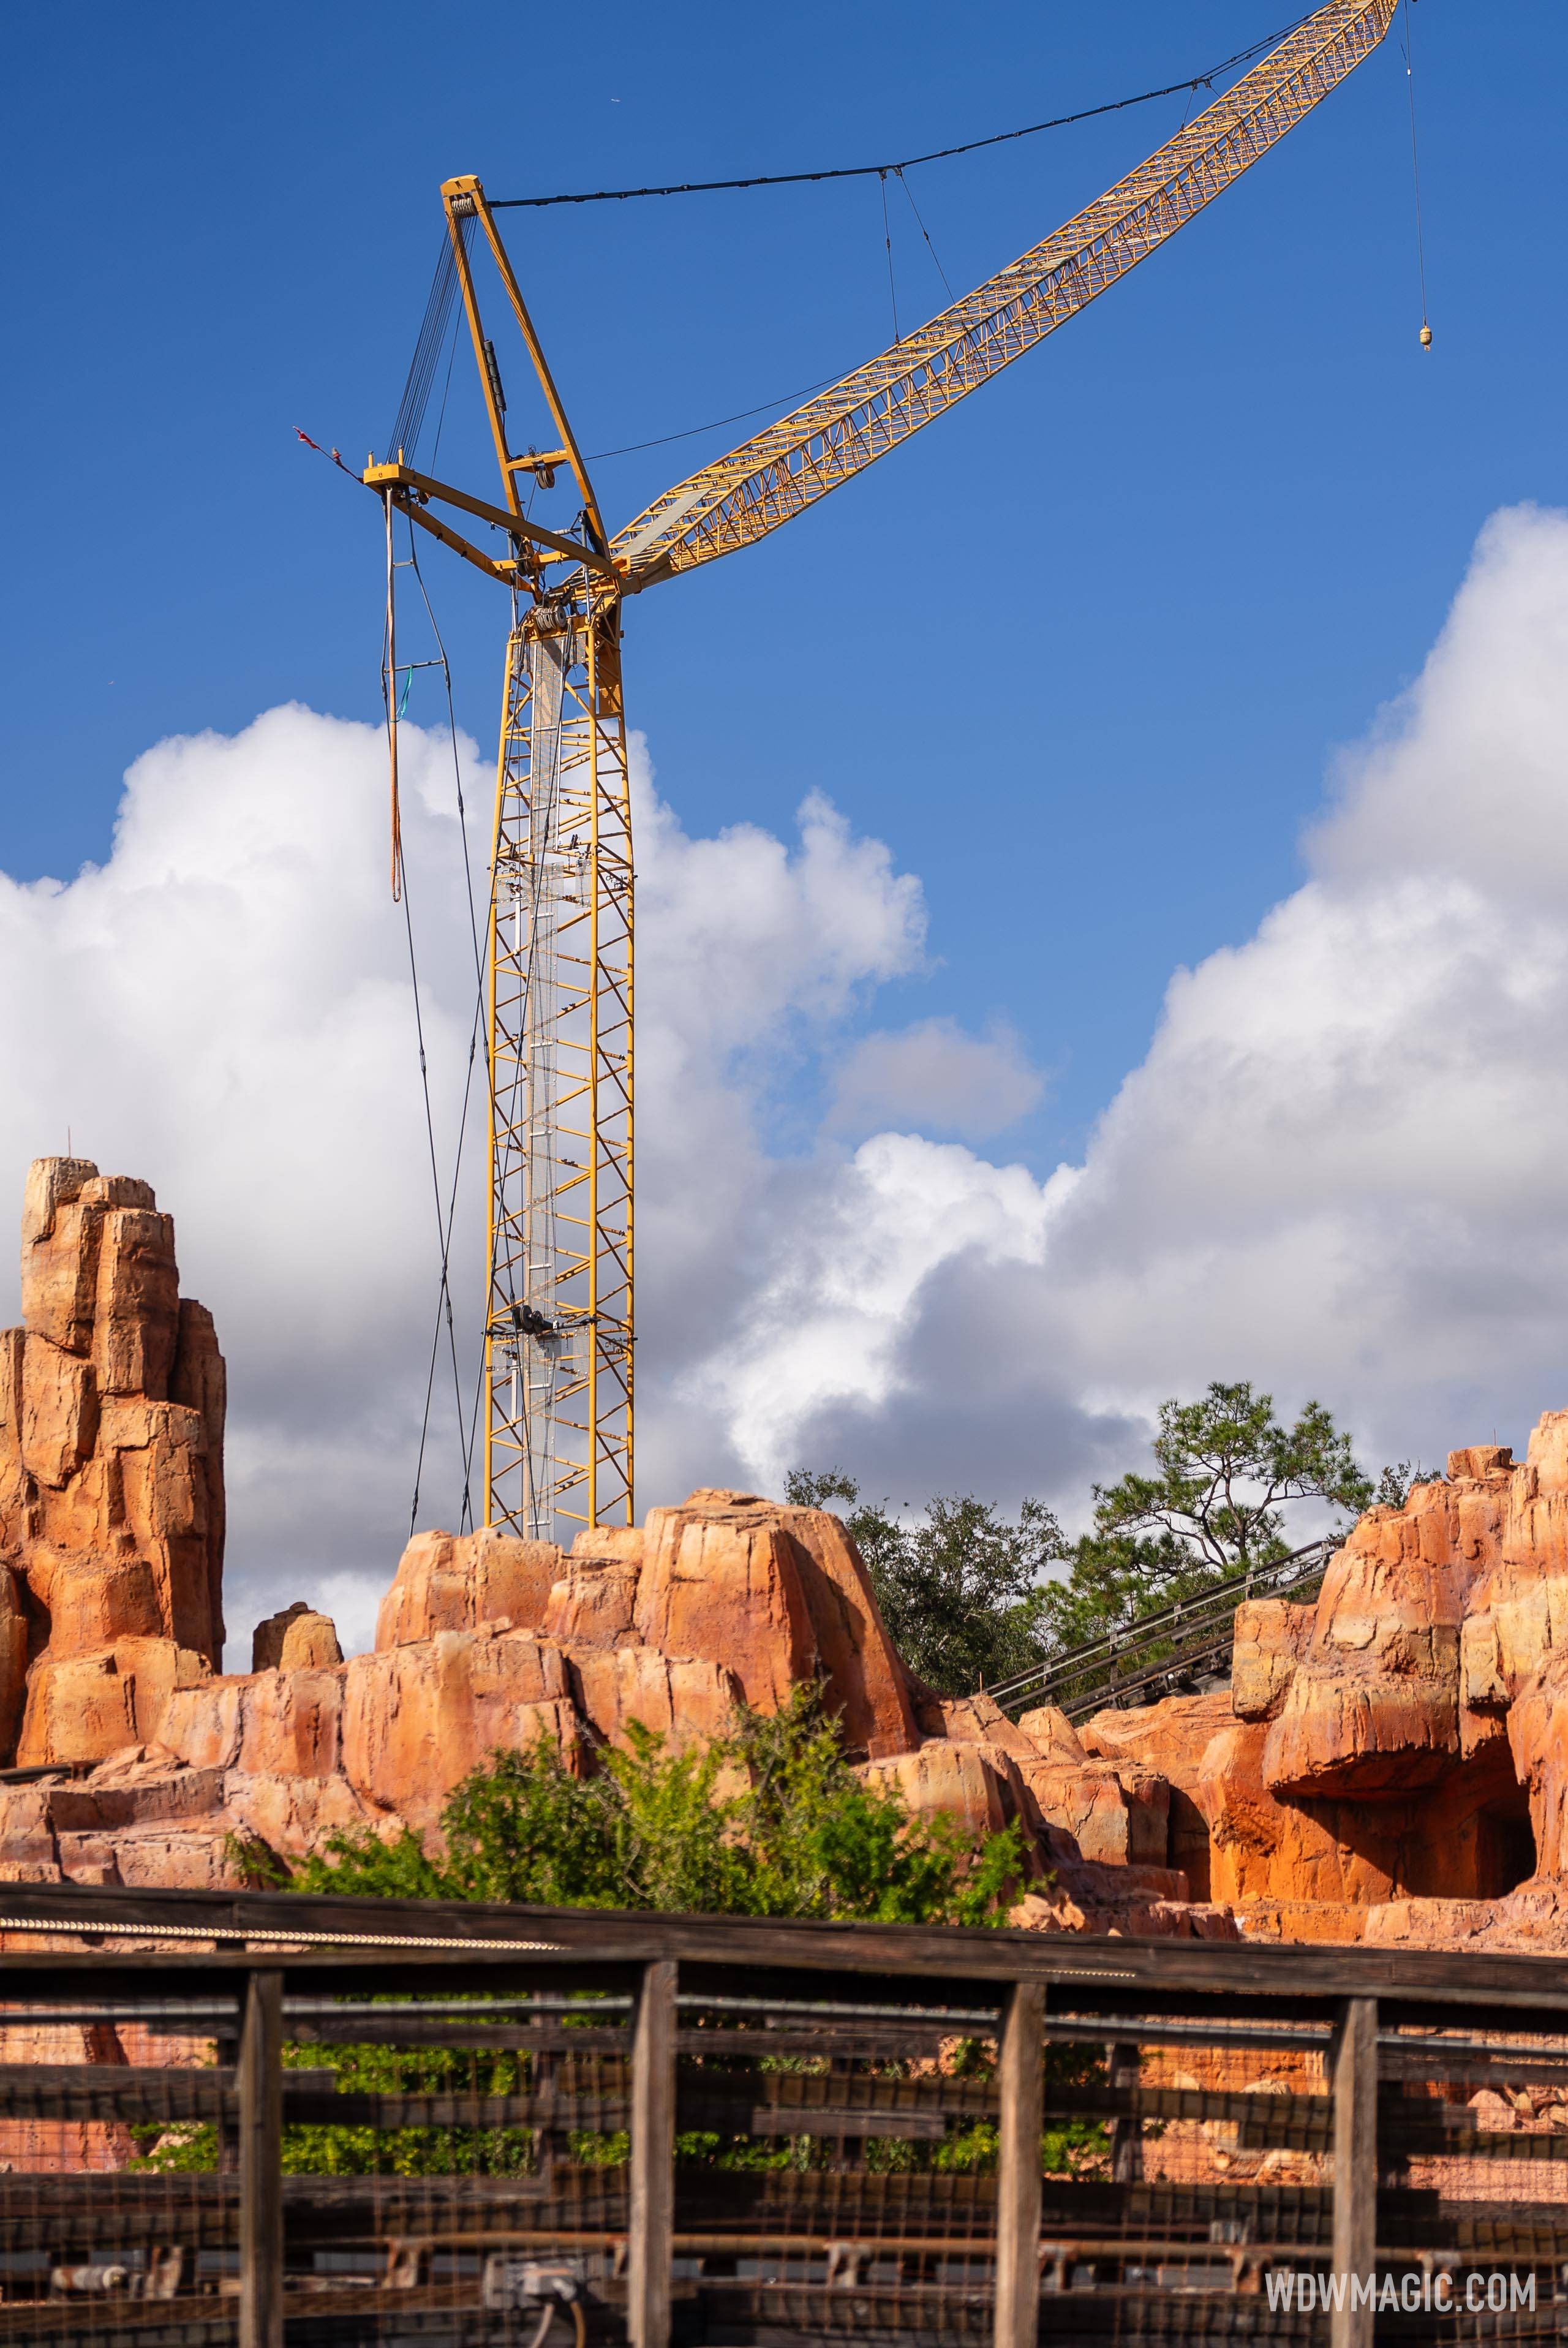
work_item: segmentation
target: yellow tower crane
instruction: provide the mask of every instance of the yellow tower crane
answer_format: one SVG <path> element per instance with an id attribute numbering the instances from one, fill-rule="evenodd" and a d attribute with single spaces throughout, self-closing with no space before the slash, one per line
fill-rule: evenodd
<path id="1" fill-rule="evenodd" d="M 928 423 L 1040 341 L 1170 238 L 1346 77 L 1388 31 L 1398 0 L 1328 0 L 1145 162 L 1025 254 L 851 375 L 666 491 L 612 538 L 480 181 L 459 177 L 441 188 L 449 233 L 415 371 L 428 378 L 453 286 L 459 288 L 500 473 L 499 501 L 472 495 L 397 461 L 370 465 L 361 478 L 386 503 L 390 613 L 393 515 L 402 514 L 509 590 L 512 600 L 498 765 L 488 932 L 489 1262 L 485 1343 L 484 1522 L 546 1539 L 577 1525 L 633 1521 L 634 873 L 620 653 L 624 599 L 764 537 Z M 551 417 L 552 448 L 513 453 L 500 364 L 481 315 L 472 262 L 483 239 Z M 532 495 L 569 475 L 575 523 L 563 532 L 531 519 Z M 500 531 L 509 552 L 488 551 L 432 506 Z M 392 643 L 388 702 L 396 822 L 397 668 Z"/>

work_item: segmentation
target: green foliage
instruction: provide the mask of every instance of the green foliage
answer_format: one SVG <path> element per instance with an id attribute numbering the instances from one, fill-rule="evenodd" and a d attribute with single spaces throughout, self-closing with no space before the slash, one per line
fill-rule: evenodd
<path id="1" fill-rule="evenodd" d="M 1349 1439 L 1321 1404 L 1309 1402 L 1291 1426 L 1275 1417 L 1273 1397 L 1243 1383 L 1213 1383 L 1197 1402 L 1167 1401 L 1161 1406 L 1153 1446 L 1154 1473 L 1130 1472 L 1109 1488 L 1096 1486 L 1093 1526 L 1072 1549 L 1070 1574 L 1041 1593 L 1037 1623 L 1052 1651 L 1069 1649 L 1238 1573 L 1276 1561 L 1289 1553 L 1285 1511 L 1299 1500 L 1326 1501 L 1357 1516 L 1371 1502 L 1374 1489 L 1354 1457 Z"/>
<path id="2" fill-rule="evenodd" d="M 1193 1404 L 1169 1400 L 1161 1406 L 1154 1444 L 1155 1476 L 1130 1473 L 1112 1488 L 1096 1488 L 1095 1531 L 1099 1537 L 1174 1542 L 1187 1555 L 1229 1573 L 1270 1561 L 1288 1552 L 1281 1508 L 1288 1502 L 1306 1498 L 1327 1500 L 1357 1514 L 1370 1503 L 1373 1489 L 1352 1455 L 1350 1441 L 1318 1402 L 1309 1401 L 1292 1426 L 1274 1418 L 1273 1395 L 1253 1393 L 1250 1383 L 1214 1384 Z"/>
<path id="3" fill-rule="evenodd" d="M 281 2166 L 285 2174 L 407 2176 L 462 2173 L 494 2175 L 531 2174 L 537 2163 L 537 2146 L 533 2130 L 455 2127 L 379 2129 L 365 2125 L 292 2123 L 284 2128 Z M 402 2048 L 379 2043 L 333 2044 L 291 2043 L 283 2049 L 284 2068 L 335 2071 L 337 2093 L 504 2095 L 527 2091 L 529 2055 L 512 2051 L 431 2047 Z M 219 2165 L 216 2126 L 205 2123 L 164 2131 L 150 2127 L 134 2131 L 146 2149 L 132 2166 L 165 2173 L 212 2172 Z"/>
<path id="4" fill-rule="evenodd" d="M 639 1727 L 592 1777 L 574 1776 L 544 1737 L 527 1752 L 498 1752 L 449 1797 L 435 1849 L 407 1828 L 387 1842 L 370 1832 L 341 1835 L 286 1879 L 293 1889 L 545 1904 L 993 1926 L 1004 1921 L 1023 1872 L 1022 1838 L 1016 1825 L 975 1848 L 953 1818 L 911 1819 L 895 1790 L 861 1783 L 811 1690 L 803 1690 L 776 1716 L 742 1710 L 727 1736 L 681 1754 Z M 535 2131 L 452 2127 L 382 2130 L 324 2123 L 286 2127 L 283 2164 L 291 2174 L 388 2175 L 531 2173 L 539 2157 Z M 340 2092 L 500 2094 L 526 2091 L 531 2056 L 512 2051 L 298 2044 L 284 2049 L 287 2065 L 315 2069 L 329 2058 Z M 682 2159 L 727 2168 L 798 2166 L 799 2147 L 692 2134 L 679 2139 Z M 218 2161 L 214 2127 L 145 2132 L 142 2165 L 163 2170 L 211 2170 Z M 620 2167 L 628 2156 L 624 2132 L 581 2130 L 571 2135 L 571 2157 L 588 2166 Z M 281 1863 L 247 1843 L 246 1867 L 273 1880 Z"/>
<path id="5" fill-rule="evenodd" d="M 936 1498 L 911 1522 L 861 1498 L 858 1483 L 841 1470 L 791 1473 L 786 1488 L 791 1503 L 839 1508 L 863 1557 L 893 1641 L 914 1672 L 944 1694 L 993 1685 L 1243 1572 L 1280 1560 L 1303 1535 L 1288 1519 L 1300 1502 L 1326 1503 L 1352 1519 L 1375 1500 L 1399 1506 L 1426 1472 L 1411 1461 L 1387 1468 L 1375 1488 L 1354 1457 L 1350 1441 L 1321 1403 L 1309 1401 L 1292 1423 L 1277 1417 L 1272 1396 L 1244 1382 L 1212 1383 L 1196 1401 L 1168 1400 L 1160 1408 L 1151 1469 L 1130 1471 L 1109 1487 L 1096 1487 L 1090 1529 L 1070 1544 L 1043 1504 L 1026 1499 L 1015 1523 L 977 1498 Z"/>
<path id="6" fill-rule="evenodd" d="M 135 2124 L 129 2132 L 139 2151 L 129 2162 L 130 2168 L 165 2173 L 211 2173 L 218 2168 L 218 2136 L 213 2123 L 195 2123 L 167 2129 L 156 2124 Z"/>
<path id="7" fill-rule="evenodd" d="M 289 1871 L 284 1863 L 265 1841 L 247 1829 L 225 1834 L 222 1845 L 224 1861 L 238 1875 L 242 1888 L 252 1890 L 276 1890 L 287 1883 Z"/>
<path id="8" fill-rule="evenodd" d="M 1404 1460 L 1384 1467 L 1372 1498 L 1374 1504 L 1402 1509 L 1415 1486 L 1428 1482 L 1443 1480 L 1442 1471 L 1427 1468 L 1417 1460 Z"/>
<path id="9" fill-rule="evenodd" d="M 480 2128 L 459 2126 L 386 2129 L 325 2123 L 295 2124 L 284 2129 L 282 2166 L 285 2174 L 412 2176 L 461 2173 L 498 2176 L 531 2175 L 538 2163 L 535 2132 L 528 2128 Z M 284 2067 L 316 2071 L 330 2062 L 338 2093 L 511 2095 L 528 2091 L 531 2056 L 502 2049 L 400 2047 L 381 2043 L 324 2045 L 305 2043 L 284 2045 Z"/>
<path id="10" fill-rule="evenodd" d="M 975 1497 L 934 1497 L 918 1519 L 907 1523 L 891 1515 L 889 1502 L 861 1504 L 858 1484 L 837 1468 L 820 1475 L 796 1469 L 787 1478 L 787 1498 L 796 1506 L 845 1505 L 845 1524 L 864 1559 L 890 1636 L 909 1667 L 939 1694 L 965 1694 L 1027 1669 L 1044 1657 L 1038 1621 L 1039 1582 L 1047 1567 L 1068 1553 L 1060 1525 L 1044 1503 L 1026 1498 L 1015 1522 Z"/>
<path id="11" fill-rule="evenodd" d="M 823 1717 L 814 1691 L 803 1689 L 776 1715 L 740 1711 L 728 1735 L 681 1753 L 634 1723 L 627 1750 L 605 1753 L 600 1773 L 583 1779 L 571 1773 L 546 1738 L 526 1752 L 498 1753 L 454 1791 L 441 1818 L 444 1856 L 436 1858 L 409 1828 L 387 1842 L 369 1830 L 333 1837 L 324 1856 L 305 1861 L 291 1879 L 294 1889 L 594 1907 L 985 1926 L 1004 1921 L 1023 1869 L 1022 1837 L 1015 1825 L 975 1849 L 952 1818 L 911 1819 L 894 1788 L 863 1784 L 843 1758 L 832 1724 Z"/>

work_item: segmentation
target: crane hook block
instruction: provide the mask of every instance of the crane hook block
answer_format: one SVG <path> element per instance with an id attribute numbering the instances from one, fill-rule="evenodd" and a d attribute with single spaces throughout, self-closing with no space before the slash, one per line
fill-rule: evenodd
<path id="1" fill-rule="evenodd" d="M 1433 344 L 1433 335 L 1429 324 L 1424 323 L 1419 332 L 1419 341 L 1423 349 L 1429 350 Z"/>

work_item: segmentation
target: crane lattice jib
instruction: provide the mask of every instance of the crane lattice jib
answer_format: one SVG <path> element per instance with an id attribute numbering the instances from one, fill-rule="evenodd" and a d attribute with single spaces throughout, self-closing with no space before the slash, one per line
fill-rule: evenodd
<path id="1" fill-rule="evenodd" d="M 1385 36 L 1398 0 L 1332 0 L 1285 38 L 1214 104 L 1089 206 L 985 283 L 828 390 L 664 494 L 615 537 L 611 551 L 634 592 L 758 541 L 911 436 L 1048 335 L 1152 252 L 1261 157 L 1344 79 Z"/>

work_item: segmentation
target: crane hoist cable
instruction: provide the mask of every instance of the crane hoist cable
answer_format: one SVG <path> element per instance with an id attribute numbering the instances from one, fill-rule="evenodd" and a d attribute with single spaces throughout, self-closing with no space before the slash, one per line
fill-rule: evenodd
<path id="1" fill-rule="evenodd" d="M 1402 31 L 1408 106 L 1415 210 L 1416 240 L 1422 321 L 1418 340 L 1423 350 L 1431 350 L 1433 340 L 1429 314 L 1414 75 L 1411 23 L 1411 0 L 1403 0 Z"/>
<path id="2" fill-rule="evenodd" d="M 613 536 L 480 180 L 457 177 L 441 188 L 453 268 L 500 474 L 500 497 L 483 498 L 396 461 L 369 464 L 360 478 L 382 499 L 508 592 L 511 602 L 488 921 L 489 1237 L 483 1382 L 485 1522 L 550 1540 L 572 1526 L 634 1522 L 634 874 L 621 634 L 626 599 L 765 537 L 886 454 L 1022 355 L 1152 253 L 1283 138 L 1376 48 L 1391 26 L 1398 0 L 1328 0 L 1113 188 L 980 286 L 669 489 Z M 482 241 L 521 335 L 552 433 L 551 446 L 515 454 L 474 273 Z M 535 520 L 535 496 L 562 476 L 567 527 Z M 412 385 L 427 397 L 436 370 L 428 335 Z"/>
<path id="3" fill-rule="evenodd" d="M 930 255 L 950 300 L 952 299 L 952 288 L 936 252 L 929 232 L 905 178 L 903 167 L 894 167 L 895 172 Z"/>

